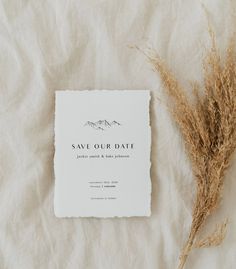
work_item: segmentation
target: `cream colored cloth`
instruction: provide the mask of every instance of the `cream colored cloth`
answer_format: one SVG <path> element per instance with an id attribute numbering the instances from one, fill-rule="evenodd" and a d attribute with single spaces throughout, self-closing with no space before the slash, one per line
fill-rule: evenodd
<path id="1" fill-rule="evenodd" d="M 193 1 L 185 0 L 99 0 L 46 0 L 42 1 L 24 0 L 1 0 L 0 5 L 0 210 L 0 269 L 157 269 L 172 269 L 176 268 L 181 247 L 186 239 L 191 220 L 191 207 L 193 203 L 194 187 L 190 166 L 177 128 L 170 117 L 163 99 L 163 89 L 159 78 L 143 55 L 134 49 L 130 49 L 130 45 L 151 45 L 158 51 L 185 86 L 190 79 L 201 80 L 201 59 L 205 49 L 209 44 L 206 19 L 201 5 L 202 1 L 208 10 L 221 50 L 226 46 L 230 30 L 234 24 L 230 16 L 236 1 L 224 0 Z M 153 93 L 152 110 L 152 188 L 152 218 L 93 219 L 57 219 L 53 212 L 54 174 L 53 170 L 54 140 L 54 91 L 62 89 L 150 89 Z M 236 213 L 235 209 L 236 175 L 235 157 L 227 176 L 222 204 L 205 228 L 204 233 L 214 230 L 214 223 L 221 222 L 226 216 L 230 220 L 226 239 L 221 246 L 209 249 L 195 250 L 189 258 L 186 269 L 232 269 L 236 267 Z"/>

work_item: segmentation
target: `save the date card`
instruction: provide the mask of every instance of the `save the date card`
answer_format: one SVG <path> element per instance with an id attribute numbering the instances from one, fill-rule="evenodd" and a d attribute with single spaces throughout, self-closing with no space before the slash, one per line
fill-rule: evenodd
<path id="1" fill-rule="evenodd" d="M 84 91 L 56 91 L 55 129 L 55 153 L 54 160 L 55 182 L 54 209 L 56 217 L 119 217 L 142 216 L 150 216 L 151 212 L 150 206 L 151 194 L 150 165 L 151 133 L 149 112 L 150 92 L 146 90 L 88 90 Z"/>

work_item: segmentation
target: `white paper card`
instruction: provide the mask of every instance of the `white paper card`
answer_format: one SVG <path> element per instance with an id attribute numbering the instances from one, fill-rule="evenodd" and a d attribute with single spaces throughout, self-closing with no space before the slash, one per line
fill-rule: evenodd
<path id="1" fill-rule="evenodd" d="M 55 181 L 54 208 L 56 217 L 119 217 L 142 216 L 150 216 L 151 212 L 150 205 L 151 195 L 150 162 L 151 133 L 149 115 L 150 92 L 145 90 L 92 90 L 88 91 L 56 91 L 55 131 L 55 154 L 54 159 Z"/>

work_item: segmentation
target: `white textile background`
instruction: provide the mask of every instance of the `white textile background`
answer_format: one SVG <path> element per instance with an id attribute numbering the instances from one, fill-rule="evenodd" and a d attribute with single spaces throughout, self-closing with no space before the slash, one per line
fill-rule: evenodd
<path id="1" fill-rule="evenodd" d="M 25 0 L 0 0 L 0 269 L 172 269 L 176 268 L 181 247 L 186 239 L 191 221 L 191 207 L 193 202 L 194 186 L 191 170 L 178 130 L 170 117 L 163 100 L 163 89 L 159 78 L 143 55 L 129 45 L 151 45 L 158 51 L 186 87 L 190 80 L 201 80 L 201 61 L 204 50 L 209 44 L 206 19 L 201 4 L 206 6 L 221 49 L 226 46 L 230 31 L 235 25 L 236 20 L 230 15 L 236 4 L 234 0 L 116 0 L 45 0 L 41 1 Z M 152 216 L 148 218 L 96 219 L 59 219 L 54 216 L 53 209 L 54 175 L 53 169 L 54 141 L 54 91 L 62 89 L 148 89 L 152 90 L 153 96 L 151 116 L 152 120 Z M 236 165 L 234 157 L 233 164 L 228 173 L 221 206 L 205 228 L 204 233 L 213 230 L 215 222 L 221 222 L 227 216 L 230 222 L 226 238 L 221 246 L 209 249 L 195 250 L 189 259 L 185 269 L 236 269 L 236 213 L 235 209 Z"/>

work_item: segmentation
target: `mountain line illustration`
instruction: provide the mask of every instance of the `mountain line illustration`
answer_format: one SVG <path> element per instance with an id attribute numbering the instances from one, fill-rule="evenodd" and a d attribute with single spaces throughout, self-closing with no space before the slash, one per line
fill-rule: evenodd
<path id="1" fill-rule="evenodd" d="M 109 128 L 111 128 L 117 126 L 121 126 L 121 125 L 118 121 L 114 120 L 109 122 L 109 121 L 105 119 L 106 120 L 99 120 L 95 122 L 89 121 L 88 121 L 83 125 L 86 126 L 93 128 L 93 129 L 103 131 Z"/>

